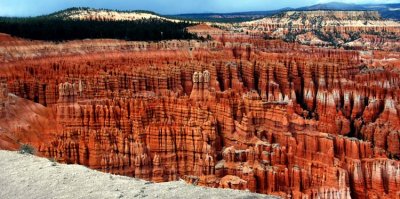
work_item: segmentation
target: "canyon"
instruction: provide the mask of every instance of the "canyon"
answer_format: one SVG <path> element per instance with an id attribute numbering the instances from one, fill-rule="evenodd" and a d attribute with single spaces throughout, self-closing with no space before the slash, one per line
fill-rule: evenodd
<path id="1" fill-rule="evenodd" d="M 295 42 L 306 45 L 342 48 L 356 50 L 394 50 L 398 51 L 400 44 L 398 39 L 400 23 L 398 21 L 383 19 L 377 11 L 343 11 L 321 10 L 314 10 L 312 11 L 289 11 L 273 16 L 251 21 L 234 24 L 218 24 L 221 28 L 231 31 L 229 32 L 244 33 L 251 37 L 263 37 L 267 39 L 282 39 L 286 41 Z"/>
<path id="2" fill-rule="evenodd" d="M 352 42 L 367 38 L 373 40 L 368 30 L 385 31 L 379 46 L 364 41 L 360 48 L 349 49 L 301 42 L 297 34 L 297 42 L 282 41 L 291 31 L 310 31 L 316 27 L 292 23 L 290 30 L 280 25 L 290 23 L 284 19 L 292 17 L 298 12 L 289 12 L 276 19 L 269 18 L 231 25 L 201 24 L 187 29 L 203 37 L 210 36 L 208 40 L 174 40 L 155 42 L 136 42 L 107 39 L 58 42 L 29 41 L 4 34 L 0 36 L 0 149 L 17 150 L 21 144 L 29 144 L 36 149 L 39 156 L 51 158 L 63 163 L 84 165 L 90 168 L 109 173 L 134 177 L 155 182 L 164 182 L 182 179 L 189 183 L 208 187 L 237 189 L 289 198 L 400 198 L 400 64 L 399 39 L 400 27 L 398 22 L 381 20 L 378 13 L 311 11 L 299 14 L 298 20 L 320 18 L 325 32 L 331 32 L 336 20 L 349 25 L 336 27 L 342 36 L 352 31 L 364 36 Z M 265 39 L 265 31 L 282 32 L 281 36 Z M 374 21 L 371 25 L 356 22 L 361 17 Z"/>

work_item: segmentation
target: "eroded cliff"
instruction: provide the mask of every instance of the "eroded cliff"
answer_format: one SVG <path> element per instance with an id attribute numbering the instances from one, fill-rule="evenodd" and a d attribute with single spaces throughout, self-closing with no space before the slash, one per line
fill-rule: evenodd
<path id="1" fill-rule="evenodd" d="M 182 178 L 191 183 L 212 187 L 231 188 L 295 198 L 397 198 L 400 193 L 400 164 L 399 159 L 400 119 L 399 92 L 400 80 L 397 62 L 388 62 L 386 58 L 399 56 L 397 52 L 374 52 L 367 54 L 355 51 L 315 48 L 274 40 L 264 40 L 253 38 L 227 37 L 222 41 L 199 42 L 195 41 L 171 41 L 158 43 L 111 41 L 104 48 L 100 40 L 56 44 L 27 42 L 16 49 L 0 45 L 3 57 L 0 76 L 4 83 L 1 87 L 5 94 L 0 96 L 1 114 L 16 115 L 32 114 L 30 109 L 24 112 L 10 109 L 9 100 L 24 98 L 31 101 L 15 106 L 19 107 L 36 106 L 47 113 L 39 112 L 39 119 L 25 121 L 32 126 L 25 131 L 16 133 L 18 129 L 7 129 L 7 135 L 13 139 L 1 139 L 0 148 L 7 148 L 7 143 L 17 147 L 19 138 L 37 148 L 41 155 L 54 158 L 61 162 L 82 164 L 101 171 L 136 177 L 157 182 L 176 180 Z M 39 131 L 44 126 L 47 134 L 38 134 L 39 139 L 29 137 L 31 133 Z M 8 97 L 10 92 L 20 97 Z"/>
<path id="2" fill-rule="evenodd" d="M 227 30 L 244 33 L 253 37 L 263 37 L 269 39 L 284 39 L 285 41 L 296 42 L 307 45 L 354 49 L 358 50 L 362 49 L 389 50 L 399 50 L 398 46 L 400 45 L 398 40 L 400 32 L 400 23 L 396 21 L 384 19 L 375 11 L 343 11 L 316 10 L 312 11 L 288 11 L 274 16 L 237 24 L 217 24 Z"/>

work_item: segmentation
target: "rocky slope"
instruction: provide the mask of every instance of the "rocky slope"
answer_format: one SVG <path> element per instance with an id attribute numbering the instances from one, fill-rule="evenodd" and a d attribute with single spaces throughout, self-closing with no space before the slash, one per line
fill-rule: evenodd
<path id="1" fill-rule="evenodd" d="M 12 198 L 16 199 L 39 198 L 120 198 L 189 198 L 193 197 L 200 198 L 226 198 L 226 197 L 238 199 L 243 198 L 278 198 L 270 196 L 234 190 L 206 188 L 190 185 L 182 181 L 163 183 L 153 183 L 137 179 L 102 173 L 77 165 L 65 165 L 52 162 L 44 158 L 40 158 L 30 155 L 21 154 L 14 152 L 0 151 L 0 172 L 0 188 L 1 186 L 0 198 Z"/>
<path id="2" fill-rule="evenodd" d="M 275 16 L 238 24 L 239 30 L 254 35 L 262 36 L 268 38 L 281 38 L 290 41 L 295 41 L 304 44 L 318 46 L 327 46 L 344 47 L 354 49 L 392 49 L 399 45 L 400 23 L 396 21 L 382 19 L 377 11 L 338 11 L 316 10 L 314 11 L 288 11 Z M 231 30 L 238 28 L 234 26 L 226 28 Z"/>
<path id="3" fill-rule="evenodd" d="M 53 158 L 61 162 L 82 164 L 97 170 L 159 182 L 181 179 L 203 186 L 238 189 L 293 198 L 397 198 L 400 193 L 399 133 L 400 129 L 399 112 L 400 78 L 398 61 L 400 54 L 390 47 L 385 51 L 358 51 L 312 47 L 278 40 L 265 40 L 250 34 L 218 32 L 214 28 L 203 27 L 194 28 L 195 32 L 212 31 L 215 40 L 202 42 L 198 41 L 132 42 L 111 40 L 105 46 L 102 40 L 91 40 L 61 43 L 19 41 L 17 46 L 0 45 L 1 58 L 0 77 L 2 81 L 0 103 L 4 114 L 20 119 L 20 114 L 35 115 L 30 109 L 21 113 L 13 107 L 12 99 L 10 94 L 32 101 L 19 106 L 38 107 L 44 112 L 36 113 L 39 119 L 49 111 L 47 120 L 25 120 L 32 127 L 21 133 L 5 124 L 1 126 L 7 136 L 0 144 L 0 148 L 21 143 L 27 143 L 35 147 L 40 155 Z M 40 139 L 31 138 L 31 132 L 38 132 L 43 125 L 50 128 Z M 54 123 L 53 128 L 47 123 Z"/>
<path id="4" fill-rule="evenodd" d="M 42 105 L 16 96 L 7 92 L 5 84 L 0 84 L 0 94 L 6 94 L 1 96 L 0 97 L 0 145 L 2 149 L 15 150 L 19 149 L 20 143 L 33 142 L 43 142 L 52 138 L 52 134 L 57 128 L 53 112 L 49 109 Z"/>

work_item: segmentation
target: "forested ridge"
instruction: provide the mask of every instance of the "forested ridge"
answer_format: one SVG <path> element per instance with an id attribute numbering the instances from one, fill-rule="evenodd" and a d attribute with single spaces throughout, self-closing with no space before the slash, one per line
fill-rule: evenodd
<path id="1" fill-rule="evenodd" d="M 61 17 L 57 17 L 53 14 L 44 16 L 20 18 L 0 17 L 0 32 L 10 34 L 14 36 L 30 39 L 52 41 L 60 41 L 80 39 L 89 39 L 104 38 L 119 39 L 137 41 L 154 41 L 170 39 L 193 39 L 195 36 L 187 32 L 186 27 L 194 24 L 187 22 L 173 22 L 161 19 L 143 19 L 132 21 L 116 21 L 94 20 L 78 20 L 66 19 Z"/>

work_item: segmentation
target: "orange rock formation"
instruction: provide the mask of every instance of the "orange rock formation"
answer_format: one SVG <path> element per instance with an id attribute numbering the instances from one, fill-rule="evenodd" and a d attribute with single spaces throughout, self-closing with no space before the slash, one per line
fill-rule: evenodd
<path id="1" fill-rule="evenodd" d="M 5 82 L 0 87 L 0 148 L 16 149 L 19 143 L 28 143 L 36 147 L 41 155 L 54 158 L 61 162 L 82 164 L 94 169 L 158 182 L 175 180 L 182 178 L 189 182 L 211 187 L 232 188 L 296 198 L 398 198 L 400 194 L 400 137 L 399 74 L 393 65 L 377 66 L 359 52 L 307 47 L 275 40 L 248 39 L 246 43 L 228 38 L 227 43 L 218 42 L 172 41 L 158 43 L 107 41 L 107 47 L 102 47 L 104 41 L 99 40 L 70 42 L 58 44 L 46 43 L 21 43 L 17 50 L 0 46 L 10 54 L 1 54 L 0 78 Z M 385 52 L 376 52 L 375 58 L 384 57 Z M 390 57 L 400 54 L 392 51 Z"/>

